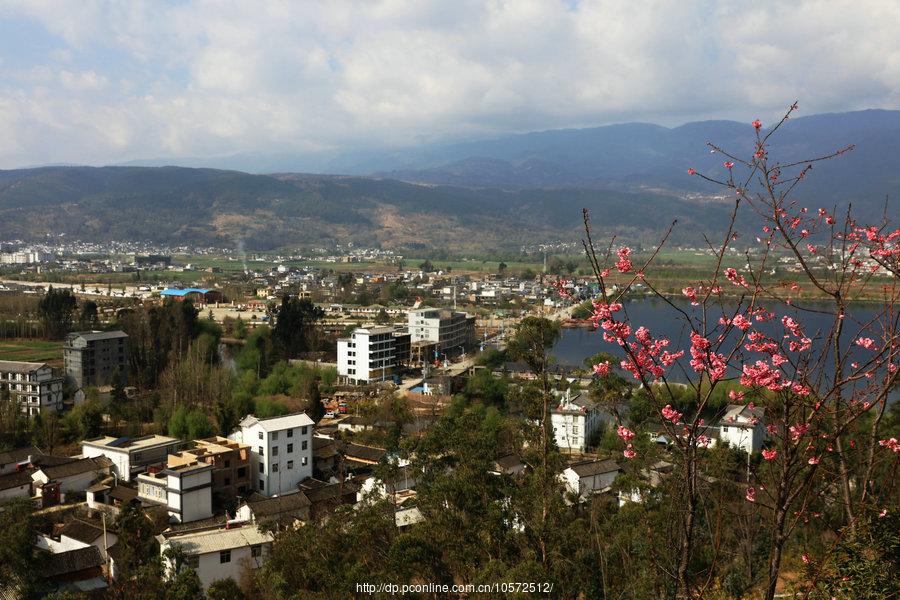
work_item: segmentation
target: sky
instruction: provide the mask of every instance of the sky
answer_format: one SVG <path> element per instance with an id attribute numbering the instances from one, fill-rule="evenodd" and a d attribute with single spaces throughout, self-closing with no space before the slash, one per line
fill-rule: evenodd
<path id="1" fill-rule="evenodd" d="M 24 1 L 0 2 L 0 169 L 54 163 L 115 164 L 135 159 L 224 156 L 246 153 L 332 153 L 494 137 L 506 133 L 640 121 L 671 125 L 711 118 L 772 119 L 797 99 L 804 114 L 872 108 L 900 108 L 900 3 L 893 0 L 741 1 L 588 0 L 312 1 Z"/>

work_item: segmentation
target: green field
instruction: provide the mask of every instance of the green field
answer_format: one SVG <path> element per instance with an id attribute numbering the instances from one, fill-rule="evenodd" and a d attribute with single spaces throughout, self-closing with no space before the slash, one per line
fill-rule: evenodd
<path id="1" fill-rule="evenodd" d="M 62 366 L 63 355 L 62 342 L 19 339 L 2 339 L 0 343 L 0 360 L 31 362 L 47 362 L 57 366 Z"/>

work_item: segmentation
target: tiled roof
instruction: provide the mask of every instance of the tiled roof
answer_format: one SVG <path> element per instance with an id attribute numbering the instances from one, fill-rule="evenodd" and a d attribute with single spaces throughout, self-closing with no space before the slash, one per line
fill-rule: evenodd
<path id="1" fill-rule="evenodd" d="M 111 465 L 111 461 L 107 457 L 100 457 L 79 459 L 69 462 L 57 465 L 41 467 L 39 471 L 44 473 L 51 481 L 62 478 L 99 470 L 107 468 Z"/>
<path id="2" fill-rule="evenodd" d="M 40 450 L 33 446 L 26 446 L 28 447 L 19 448 L 6 451 L 0 453 L 0 465 L 4 465 L 8 464 L 17 463 L 24 461 L 30 456 L 36 456 L 41 454 Z"/>
<path id="3" fill-rule="evenodd" d="M 251 427 L 258 424 L 267 432 L 278 431 L 290 428 L 315 425 L 310 417 L 304 413 L 301 412 L 292 414 L 268 418 L 259 418 L 252 415 L 246 416 L 240 423 L 240 427 Z"/>
<path id="4" fill-rule="evenodd" d="M 299 492 L 282 495 L 277 497 L 269 498 L 255 495 L 246 501 L 254 515 L 257 519 L 275 516 L 285 513 L 297 511 L 302 511 L 310 506 L 311 502 L 303 492 Z"/>
<path id="5" fill-rule="evenodd" d="M 74 519 L 69 522 L 59 531 L 59 535 L 67 537 L 89 544 L 103 535 L 103 529 L 80 519 Z"/>
<path id="6" fill-rule="evenodd" d="M 51 555 L 41 572 L 44 577 L 54 577 L 85 570 L 99 567 L 104 563 L 99 549 L 95 546 L 88 546 L 86 547 Z"/>
<path id="7" fill-rule="evenodd" d="M 31 485 L 32 481 L 30 472 L 24 471 L 19 471 L 0 476 L 0 490 L 5 490 L 24 486 Z"/>
<path id="8" fill-rule="evenodd" d="M 362 462 L 371 463 L 378 463 L 386 453 L 385 449 L 349 443 L 344 446 L 344 453 L 345 457 Z"/>
<path id="9" fill-rule="evenodd" d="M 619 471 L 621 467 L 613 460 L 605 460 L 601 461 L 588 461 L 574 464 L 569 467 L 580 477 L 587 477 L 595 475 Z"/>
<path id="10" fill-rule="evenodd" d="M 265 543 L 269 543 L 274 539 L 272 533 L 261 533 L 255 525 L 227 529 L 219 528 L 198 531 L 171 533 L 156 536 L 160 543 L 167 541 L 171 544 L 179 544 L 188 555 L 196 555 L 222 551 Z"/>

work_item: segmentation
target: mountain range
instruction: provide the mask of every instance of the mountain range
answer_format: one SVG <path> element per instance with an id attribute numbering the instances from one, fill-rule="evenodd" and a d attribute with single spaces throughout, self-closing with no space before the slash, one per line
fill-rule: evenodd
<path id="1" fill-rule="evenodd" d="M 597 232 L 642 240 L 654 237 L 676 217 L 679 221 L 674 240 L 698 241 L 701 232 L 714 233 L 727 222 L 729 202 L 723 201 L 722 190 L 686 173 L 689 167 L 723 178 L 723 156 L 709 151 L 707 140 L 744 157 L 754 151 L 755 132 L 749 123 L 706 121 L 670 128 L 641 123 L 529 133 L 463 143 L 354 153 L 317 159 L 322 166 L 345 175 L 293 173 L 312 164 L 308 157 L 243 156 L 217 159 L 221 167 L 288 167 L 271 174 L 196 167 L 196 160 L 185 159 L 182 166 L 51 167 L 0 171 L 0 239 L 41 237 L 58 232 L 84 240 L 135 239 L 173 244 L 243 245 L 261 249 L 350 241 L 393 248 L 446 248 L 459 251 L 511 247 L 548 241 L 577 239 L 583 206 L 591 209 Z M 860 220 L 877 220 L 886 208 L 892 220 L 900 216 L 900 141 L 900 111 L 871 110 L 791 119 L 775 138 L 770 155 L 786 162 L 822 156 L 853 143 L 855 150 L 828 162 L 816 163 L 797 195 L 815 207 L 851 204 Z"/>

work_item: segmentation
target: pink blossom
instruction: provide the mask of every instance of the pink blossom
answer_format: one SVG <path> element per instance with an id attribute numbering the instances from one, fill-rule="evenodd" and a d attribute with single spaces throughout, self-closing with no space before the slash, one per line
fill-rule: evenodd
<path id="1" fill-rule="evenodd" d="M 608 375 L 610 371 L 610 363 L 607 361 L 593 365 L 594 374 L 600 377 L 604 377 Z"/>
<path id="2" fill-rule="evenodd" d="M 774 460 L 777 456 L 778 452 L 774 449 L 768 450 L 763 449 L 762 454 L 763 458 L 768 461 Z"/>
<path id="3" fill-rule="evenodd" d="M 789 429 L 790 434 L 793 441 L 798 441 L 801 437 L 807 433 L 810 427 L 809 423 L 797 423 L 797 424 L 790 426 Z"/>
<path id="4" fill-rule="evenodd" d="M 722 164 L 724 165 L 726 169 L 731 169 L 734 167 L 734 163 L 730 161 L 727 161 Z"/>
<path id="5" fill-rule="evenodd" d="M 633 449 L 633 448 L 632 444 L 628 443 L 626 449 L 623 451 L 623 455 L 625 458 L 632 459 L 636 457 L 636 453 Z"/>
<path id="6" fill-rule="evenodd" d="M 855 344 L 864 348 L 871 350 L 875 349 L 875 343 L 873 339 L 865 337 L 861 337 L 855 340 Z"/>
<path id="7" fill-rule="evenodd" d="M 751 502 L 755 502 L 756 489 L 753 487 L 748 487 L 746 490 L 745 497 L 747 501 Z"/>
<path id="8" fill-rule="evenodd" d="M 819 462 L 819 458 L 815 456 L 808 458 L 808 464 L 813 465 L 817 465 Z"/>
<path id="9" fill-rule="evenodd" d="M 803 553 L 801 559 L 802 557 L 802 561 L 806 564 L 808 564 L 811 562 L 810 559 L 809 555 L 807 553 Z"/>
<path id="10" fill-rule="evenodd" d="M 629 442 L 635 437 L 635 433 L 631 430 L 621 425 L 617 427 L 617 434 L 624 442 Z"/>
<path id="11" fill-rule="evenodd" d="M 752 122 L 752 126 L 758 131 L 762 126 L 761 122 L 757 119 Z"/>
<path id="12" fill-rule="evenodd" d="M 661 412 L 664 418 L 674 423 L 678 423 L 683 415 L 677 411 L 667 404 L 662 410 Z"/>
<path id="13" fill-rule="evenodd" d="M 896 452 L 900 452 L 900 444 L 896 438 L 893 437 L 889 439 L 880 440 L 878 445 L 889 449 L 896 453 Z"/>
<path id="14" fill-rule="evenodd" d="M 622 247 L 617 250 L 617 255 L 619 259 L 615 264 L 616 268 L 622 273 L 627 273 L 631 271 L 633 267 L 632 263 L 628 257 L 631 253 L 631 249 L 627 247 Z"/>
<path id="15" fill-rule="evenodd" d="M 745 331 L 751 327 L 751 321 L 747 317 L 742 314 L 737 314 L 732 321 L 735 326 L 743 331 Z"/>
<path id="16" fill-rule="evenodd" d="M 688 286 L 682 289 L 682 294 L 690 300 L 691 304 L 695 306 L 699 304 L 696 290 L 692 287 Z"/>
<path id="17" fill-rule="evenodd" d="M 696 170 L 693 168 L 689 168 L 686 172 L 690 175 L 694 175 L 696 174 Z"/>

